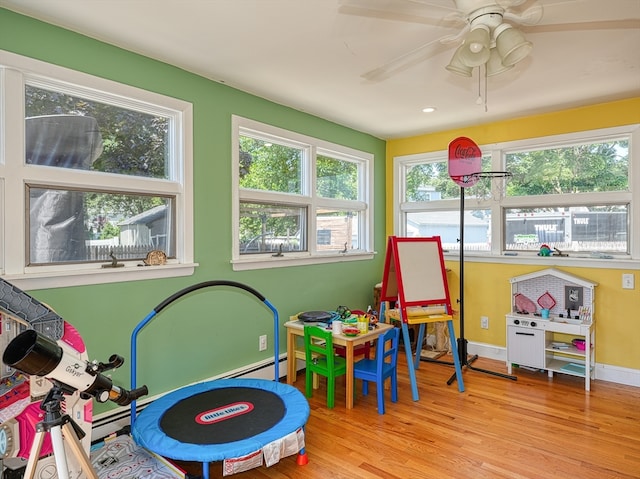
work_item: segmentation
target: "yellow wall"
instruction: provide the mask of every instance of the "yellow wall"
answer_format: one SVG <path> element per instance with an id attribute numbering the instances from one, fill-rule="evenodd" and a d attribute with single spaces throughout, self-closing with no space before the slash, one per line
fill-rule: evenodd
<path id="1" fill-rule="evenodd" d="M 510 278 L 542 269 L 553 267 L 598 283 L 595 292 L 596 344 L 596 361 L 603 364 L 640 370 L 640 276 L 638 268 L 633 271 L 580 267 L 558 267 L 546 261 L 543 266 L 530 265 L 466 262 L 464 271 L 465 337 L 470 341 L 505 347 L 506 341 L 505 315 L 511 308 L 511 291 Z M 500 122 L 388 141 L 387 146 L 387 184 L 391 185 L 393 181 L 393 157 L 435 151 L 446 150 L 450 141 L 460 136 L 467 136 L 480 145 L 640 123 L 640 97 L 620 101 Z M 459 261 L 447 261 L 447 267 L 452 269 L 448 277 L 452 298 L 459 298 Z M 386 230 L 389 235 L 393 234 L 393 207 L 392 188 L 387 188 L 386 203 L 387 207 Z M 634 272 L 636 276 L 636 289 L 624 291 L 621 286 L 621 275 L 625 272 Z M 488 330 L 479 329 L 480 316 L 489 316 L 490 326 Z"/>

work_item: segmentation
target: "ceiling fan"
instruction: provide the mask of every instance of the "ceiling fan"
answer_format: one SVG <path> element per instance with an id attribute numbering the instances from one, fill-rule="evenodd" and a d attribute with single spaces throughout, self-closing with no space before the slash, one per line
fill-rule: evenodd
<path id="1" fill-rule="evenodd" d="M 534 44 L 526 38 L 525 33 L 536 33 L 550 31 L 628 28 L 640 28 L 640 19 L 610 20 L 599 20 L 588 22 L 546 23 L 542 22 L 545 13 L 542 0 L 340 0 L 340 13 L 431 25 L 457 30 L 451 33 L 429 41 L 410 51 L 362 75 L 368 81 L 381 81 L 408 67 L 445 50 L 457 46 L 450 63 L 444 67 L 450 72 L 470 78 L 474 68 L 485 67 L 485 76 L 493 76 L 509 70 L 530 54 Z M 568 3 L 579 3 L 587 0 L 544 0 L 544 5 L 548 9 Z"/>

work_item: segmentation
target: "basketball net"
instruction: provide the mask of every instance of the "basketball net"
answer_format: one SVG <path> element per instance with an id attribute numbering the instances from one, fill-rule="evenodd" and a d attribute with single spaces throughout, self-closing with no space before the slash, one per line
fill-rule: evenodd
<path id="1" fill-rule="evenodd" d="M 511 172 L 501 171 L 489 171 L 487 172 L 478 172 L 466 176 L 470 180 L 466 182 L 470 185 L 466 187 L 465 195 L 467 199 L 474 199 L 479 203 L 490 198 L 497 202 L 506 196 L 507 188 L 508 183 L 512 176 Z"/>

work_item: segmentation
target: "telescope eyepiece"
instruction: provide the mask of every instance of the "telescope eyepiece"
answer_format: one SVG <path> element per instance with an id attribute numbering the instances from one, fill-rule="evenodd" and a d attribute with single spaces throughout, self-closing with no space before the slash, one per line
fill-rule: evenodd
<path id="1" fill-rule="evenodd" d="M 109 357 L 109 363 L 112 367 L 109 369 L 116 369 L 123 365 L 124 363 L 124 359 L 121 355 L 114 354 Z"/>

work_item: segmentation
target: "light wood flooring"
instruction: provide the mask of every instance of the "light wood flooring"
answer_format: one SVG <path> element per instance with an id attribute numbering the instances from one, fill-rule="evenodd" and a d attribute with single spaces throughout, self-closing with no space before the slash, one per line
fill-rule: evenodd
<path id="1" fill-rule="evenodd" d="M 392 403 L 386 390 L 386 414 L 378 415 L 376 408 L 375 384 L 371 386 L 369 396 L 363 398 L 359 380 L 354 410 L 345 410 L 345 378 L 338 379 L 336 390 L 336 406 L 333 410 L 326 409 L 326 385 L 322 377 L 319 389 L 310 400 L 311 413 L 306 428 L 307 466 L 297 466 L 295 454 L 268 468 L 263 467 L 231 476 L 237 479 L 290 478 L 319 479 L 525 479 L 623 479 L 640 478 L 640 388 L 595 380 L 591 392 L 585 392 L 582 379 L 565 375 L 555 375 L 551 381 L 545 373 L 515 369 L 518 379 L 514 381 L 464 368 L 465 392 L 459 394 L 456 381 L 450 387 L 445 383 L 453 373 L 453 366 L 422 362 L 418 371 L 420 401 L 413 402 L 404 355 L 401 350 L 399 369 L 399 402 Z M 506 374 L 505 363 L 480 358 L 472 366 Z M 211 478 L 222 478 L 221 463 L 214 463 L 210 469 Z M 199 464 L 182 464 L 189 472 L 200 474 Z M 304 392 L 304 373 L 300 371 L 295 386 Z"/>

